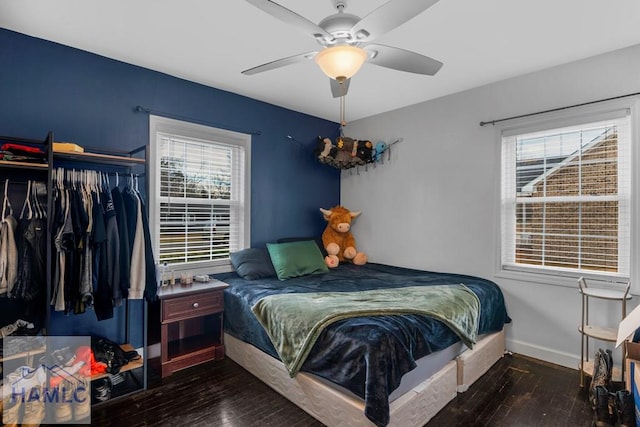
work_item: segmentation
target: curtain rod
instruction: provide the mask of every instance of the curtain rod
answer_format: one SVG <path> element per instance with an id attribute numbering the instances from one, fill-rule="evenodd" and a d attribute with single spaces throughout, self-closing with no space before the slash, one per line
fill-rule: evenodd
<path id="1" fill-rule="evenodd" d="M 494 125 L 497 123 L 510 120 L 526 117 L 547 113 L 552 112 L 589 105 L 602 102 L 610 101 L 633 96 L 640 95 L 640 92 L 637 92 L 629 94 L 591 101 L 578 104 L 541 111 L 537 112 L 514 116 L 510 117 L 487 121 L 482 121 L 478 124 L 482 127 L 489 124 Z"/>
<path id="2" fill-rule="evenodd" d="M 203 125 L 210 126 L 227 130 L 232 131 L 253 135 L 261 135 L 261 131 L 257 130 L 250 130 L 242 129 L 231 127 L 227 125 L 222 124 L 213 122 L 209 122 L 191 118 L 169 113 L 154 110 L 137 105 L 134 109 L 134 112 L 141 113 L 151 114 L 161 116 L 167 118 L 186 121 Z"/>

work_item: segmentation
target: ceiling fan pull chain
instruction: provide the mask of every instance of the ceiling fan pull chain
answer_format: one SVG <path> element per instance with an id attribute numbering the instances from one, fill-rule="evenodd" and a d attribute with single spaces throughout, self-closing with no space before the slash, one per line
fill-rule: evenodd
<path id="1" fill-rule="evenodd" d="M 339 112 L 340 132 L 340 137 L 344 136 L 344 129 L 343 110 L 343 95 L 341 95 L 339 99 Z"/>
<path id="2" fill-rule="evenodd" d="M 340 118 L 341 136 L 344 136 L 344 128 L 346 127 L 345 112 L 345 102 L 344 87 L 341 83 L 341 89 L 342 93 L 340 97 Z"/>

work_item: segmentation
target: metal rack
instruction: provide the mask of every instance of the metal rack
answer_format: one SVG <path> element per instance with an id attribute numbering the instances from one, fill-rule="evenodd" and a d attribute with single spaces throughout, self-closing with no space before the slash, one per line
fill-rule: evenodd
<path id="1" fill-rule="evenodd" d="M 582 298 L 582 309 L 581 324 L 578 329 L 581 334 L 581 359 L 579 367 L 580 373 L 580 387 L 584 387 L 585 376 L 593 376 L 594 364 L 592 360 L 589 360 L 589 340 L 593 339 L 606 342 L 611 342 L 615 343 L 617 338 L 617 328 L 597 326 L 589 323 L 589 299 L 594 298 L 611 301 L 621 302 L 621 320 L 626 317 L 626 303 L 633 297 L 630 293 L 630 282 L 627 282 L 624 288 L 618 289 L 590 288 L 585 278 L 581 277 L 578 280 L 578 289 Z M 620 367 L 614 366 L 612 372 L 612 381 L 620 382 L 624 380 L 625 355 L 623 351 L 622 359 Z"/>
<path id="2" fill-rule="evenodd" d="M 146 145 L 130 151 L 110 151 L 91 149 L 87 152 L 77 152 L 53 151 L 53 132 L 49 132 L 44 140 L 38 140 L 5 136 L 0 136 L 0 141 L 24 144 L 41 147 L 47 154 L 46 162 L 38 163 L 15 161 L 0 160 L 0 175 L 4 171 L 24 170 L 23 174 L 29 174 L 31 170 L 36 174 L 42 174 L 42 181 L 46 180 L 47 186 L 47 217 L 50 218 L 53 204 L 52 191 L 52 178 L 53 170 L 57 167 L 95 168 L 106 167 L 116 171 L 132 172 L 134 167 L 146 168 L 148 160 L 148 153 Z M 53 259 L 52 250 L 52 235 L 47 229 L 46 278 L 46 303 L 42 309 L 44 314 L 43 325 L 43 334 L 46 334 L 51 322 L 51 310 L 49 304 L 51 298 L 52 266 Z M 147 386 L 147 366 L 145 353 L 143 358 L 123 368 L 122 372 L 142 367 L 142 383 L 139 390 L 145 390 Z M 142 322 L 136 322 L 136 326 L 141 324 L 143 345 L 146 354 L 147 338 L 147 324 L 148 308 L 146 300 L 143 305 L 142 316 Z M 130 307 L 126 299 L 125 320 L 125 344 L 121 345 L 128 350 L 134 349 L 129 343 L 130 335 Z M 149 194 L 146 187 L 145 194 Z"/>

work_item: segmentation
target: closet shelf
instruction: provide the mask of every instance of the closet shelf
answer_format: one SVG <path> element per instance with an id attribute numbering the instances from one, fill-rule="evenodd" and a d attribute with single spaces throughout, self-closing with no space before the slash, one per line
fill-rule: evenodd
<path id="1" fill-rule="evenodd" d="M 35 355 L 44 353 L 46 350 L 46 346 L 40 346 L 42 347 L 33 348 L 33 349 L 21 352 L 4 357 L 0 357 L 0 363 L 6 361 L 13 360 L 21 358 L 27 358 Z"/>
<path id="2" fill-rule="evenodd" d="M 120 373 L 132 370 L 138 368 L 143 367 L 144 363 L 142 356 L 141 358 L 132 361 L 121 367 Z M 126 352 L 135 350 L 131 344 L 123 344 L 119 346 L 123 349 L 122 350 Z M 90 377 L 92 381 L 109 376 L 110 375 L 105 373 L 103 374 L 95 374 Z"/>
<path id="3" fill-rule="evenodd" d="M 26 169 L 30 169 L 45 170 L 48 168 L 48 164 L 44 163 L 40 163 L 22 162 L 18 161 L 0 160 L 0 167 L 21 168 Z"/>
<path id="4" fill-rule="evenodd" d="M 54 152 L 53 155 L 54 159 L 70 160 L 82 162 L 103 163 L 121 165 L 145 165 L 147 159 L 113 155 L 85 152 Z"/>

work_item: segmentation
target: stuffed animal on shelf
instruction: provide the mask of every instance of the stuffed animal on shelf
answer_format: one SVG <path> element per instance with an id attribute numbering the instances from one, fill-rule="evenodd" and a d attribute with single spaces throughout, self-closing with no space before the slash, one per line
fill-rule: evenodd
<path id="1" fill-rule="evenodd" d="M 384 160 L 383 159 L 383 154 L 386 150 L 387 149 L 387 145 L 384 141 L 380 141 L 376 143 L 376 144 L 373 155 L 373 159 L 375 162 Z"/>
<path id="2" fill-rule="evenodd" d="M 368 259 L 365 253 L 357 251 L 355 240 L 351 232 L 351 223 L 353 219 L 359 216 L 362 212 L 352 212 L 341 206 L 337 206 L 328 210 L 321 208 L 319 209 L 328 223 L 322 235 L 323 245 L 328 254 L 325 258 L 326 265 L 330 268 L 334 268 L 338 266 L 340 262 L 348 261 L 356 265 L 363 265 L 367 263 Z"/>
<path id="3" fill-rule="evenodd" d="M 318 160 L 322 163 L 333 163 L 334 159 L 337 152 L 337 148 L 333 144 L 330 138 L 324 138 L 318 135 L 318 140 L 316 148 L 314 154 Z"/>
<path id="4" fill-rule="evenodd" d="M 351 152 L 351 165 L 353 166 L 357 166 L 364 165 L 365 161 L 361 159 L 359 155 L 358 154 L 360 150 L 360 146 L 364 145 L 365 141 L 354 140 L 354 141 Z"/>
<path id="5" fill-rule="evenodd" d="M 357 157 L 364 163 L 373 163 L 373 143 L 368 140 L 362 140 L 358 142 L 357 151 Z"/>
<path id="6" fill-rule="evenodd" d="M 347 137 L 338 137 L 335 144 L 337 151 L 333 162 L 332 163 L 333 166 L 340 169 L 347 169 L 353 167 L 352 160 L 352 155 L 353 147 L 355 140 L 351 138 Z"/>

